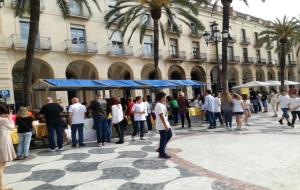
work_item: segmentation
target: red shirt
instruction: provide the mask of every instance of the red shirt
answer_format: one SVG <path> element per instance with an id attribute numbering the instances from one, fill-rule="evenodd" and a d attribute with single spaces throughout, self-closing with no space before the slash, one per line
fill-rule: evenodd
<path id="1" fill-rule="evenodd" d="M 134 102 L 129 102 L 127 105 L 126 115 L 133 116 L 134 115 L 132 111 L 133 105 L 134 107 Z"/>

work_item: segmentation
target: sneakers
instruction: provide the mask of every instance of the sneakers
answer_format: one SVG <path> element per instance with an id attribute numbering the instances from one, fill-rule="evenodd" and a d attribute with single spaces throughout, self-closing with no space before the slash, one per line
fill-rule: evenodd
<path id="1" fill-rule="evenodd" d="M 98 148 L 99 147 L 102 147 L 102 143 L 97 143 Z"/>
<path id="2" fill-rule="evenodd" d="M 72 148 L 76 148 L 78 146 L 76 144 L 72 144 L 71 147 Z"/>
<path id="3" fill-rule="evenodd" d="M 283 125 L 283 121 L 281 120 L 277 121 L 282 125 Z"/>
<path id="4" fill-rule="evenodd" d="M 85 147 L 87 145 L 83 144 L 79 144 L 79 147 Z"/>
<path id="5" fill-rule="evenodd" d="M 293 125 L 289 122 L 288 121 L 288 126 L 292 126 Z"/>
<path id="6" fill-rule="evenodd" d="M 131 137 L 132 141 L 135 141 L 135 137 L 132 135 Z"/>
<path id="7" fill-rule="evenodd" d="M 162 156 L 160 153 L 159 158 L 168 159 L 170 159 L 172 157 L 166 154 L 162 154 Z"/>
<path id="8" fill-rule="evenodd" d="M 294 124 L 291 124 L 290 127 L 294 128 Z"/>
<path id="9" fill-rule="evenodd" d="M 18 161 L 19 160 L 23 160 L 23 157 L 22 156 L 19 156 L 14 160 Z"/>
<path id="10" fill-rule="evenodd" d="M 64 149 L 64 147 L 62 147 L 57 150 L 59 151 L 63 151 Z"/>
<path id="11" fill-rule="evenodd" d="M 116 144 L 123 144 L 125 142 L 123 141 L 120 141 L 116 142 Z"/>
<path id="12" fill-rule="evenodd" d="M 30 160 L 32 158 L 29 156 L 24 156 L 23 160 Z"/>
<path id="13" fill-rule="evenodd" d="M 55 149 L 49 149 L 49 152 L 55 152 Z"/>
<path id="14" fill-rule="evenodd" d="M 140 140 L 147 140 L 145 138 L 141 137 L 140 136 Z"/>

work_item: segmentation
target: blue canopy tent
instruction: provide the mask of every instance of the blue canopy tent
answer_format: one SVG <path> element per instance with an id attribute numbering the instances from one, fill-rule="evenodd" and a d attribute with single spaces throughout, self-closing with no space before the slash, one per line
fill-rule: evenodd
<path id="1" fill-rule="evenodd" d="M 178 85 L 179 86 L 190 86 L 194 87 L 205 86 L 208 84 L 206 83 L 193 80 L 168 80 Z"/>
<path id="2" fill-rule="evenodd" d="M 168 80 L 134 80 L 137 82 L 141 84 L 145 85 L 149 88 L 176 88 L 177 86 L 176 84 Z"/>
<path id="3" fill-rule="evenodd" d="M 69 79 L 68 80 L 64 79 L 44 79 L 43 82 L 47 83 L 46 86 L 48 85 L 50 91 L 60 91 L 73 90 L 77 90 L 86 89 L 84 90 L 90 89 L 99 90 L 103 89 L 107 87 L 107 85 L 98 83 L 93 80 Z"/>

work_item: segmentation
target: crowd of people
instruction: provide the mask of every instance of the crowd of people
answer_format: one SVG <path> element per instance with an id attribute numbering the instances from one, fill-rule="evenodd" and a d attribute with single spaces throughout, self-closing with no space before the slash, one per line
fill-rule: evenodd
<path id="1" fill-rule="evenodd" d="M 133 129 L 130 140 L 135 141 L 138 134 L 140 140 L 144 141 L 145 131 L 154 129 L 153 122 L 155 120 L 155 128 L 159 131 L 160 137 L 160 143 L 157 151 L 160 158 L 171 158 L 165 151 L 167 144 L 172 137 L 171 123 L 177 127 L 180 117 L 181 123 L 181 128 L 191 128 L 190 108 L 192 107 L 201 109 L 200 117 L 208 123 L 208 129 L 213 129 L 224 126 L 229 131 L 233 130 L 233 117 L 235 117 L 236 125 L 236 130 L 242 130 L 243 124 L 249 125 L 248 121 L 252 114 L 260 112 L 268 112 L 269 103 L 274 114 L 273 117 L 277 117 L 277 113 L 280 107 L 283 114 L 278 123 L 283 124 L 283 120 L 287 120 L 288 126 L 294 127 L 297 116 L 300 120 L 300 99 L 295 89 L 288 91 L 290 92 L 283 91 L 279 94 L 273 89 L 268 93 L 265 91 L 258 92 L 250 89 L 249 96 L 246 94 L 238 95 L 240 94 L 225 91 L 213 95 L 210 90 L 206 90 L 203 96 L 199 96 L 190 101 L 185 96 L 183 92 L 179 92 L 177 97 L 166 96 L 164 92 L 159 92 L 156 96 L 156 102 L 152 101 L 150 96 L 143 97 L 139 96 L 135 98 L 129 97 L 127 101 L 122 98 L 113 97 L 109 99 L 102 98 L 100 93 L 95 95 L 95 99 L 91 101 L 89 105 L 85 103 L 81 103 L 77 97 L 72 98 L 70 106 L 66 107 L 60 98 L 55 103 L 51 97 L 46 98 L 46 103 L 41 109 L 37 117 L 43 120 L 46 124 L 50 151 L 60 151 L 64 150 L 64 145 L 68 144 L 69 140 L 65 130 L 69 127 L 71 128 L 71 148 L 84 147 L 84 125 L 86 116 L 93 118 L 93 124 L 92 128 L 96 131 L 97 142 L 97 146 L 104 147 L 106 142 L 111 142 L 112 136 L 112 128 L 115 128 L 118 138 L 116 144 L 120 144 L 124 143 L 124 136 L 127 125 L 132 124 Z M 9 113 L 9 107 L 4 103 L 0 103 L 0 188 L 4 190 L 3 173 L 6 162 L 16 160 L 30 159 L 29 153 L 31 140 L 33 133 L 33 116 L 26 106 L 19 108 L 15 122 L 13 122 Z M 19 142 L 16 155 L 13 143 L 9 140 L 9 131 L 14 129 L 17 128 Z M 292 121 L 289 120 L 289 111 L 292 115 Z"/>

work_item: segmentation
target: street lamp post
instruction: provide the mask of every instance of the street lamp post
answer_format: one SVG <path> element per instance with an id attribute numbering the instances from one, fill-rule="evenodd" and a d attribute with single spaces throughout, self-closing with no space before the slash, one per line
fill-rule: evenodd
<path id="1" fill-rule="evenodd" d="M 215 20 L 214 22 L 211 22 L 210 28 L 212 32 L 212 34 L 211 34 L 206 31 L 205 32 L 203 35 L 204 38 L 206 42 L 207 45 L 207 47 L 210 42 L 214 44 L 216 47 L 216 59 L 217 63 L 218 77 L 217 92 L 219 92 L 222 87 L 222 83 L 221 78 L 222 78 L 221 73 L 221 68 L 219 58 L 219 51 L 218 44 L 220 41 L 221 43 L 223 39 L 227 39 L 229 36 L 229 35 L 228 31 L 224 30 L 221 34 L 219 29 L 218 31 L 218 25 Z"/>

